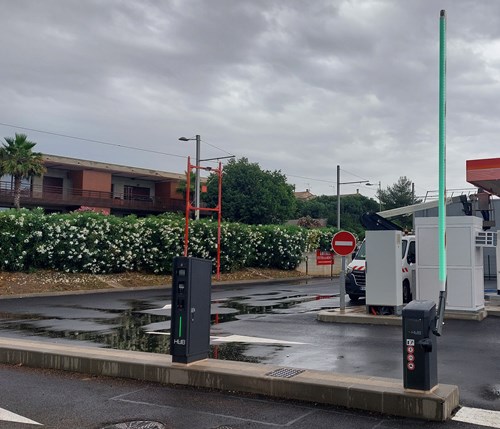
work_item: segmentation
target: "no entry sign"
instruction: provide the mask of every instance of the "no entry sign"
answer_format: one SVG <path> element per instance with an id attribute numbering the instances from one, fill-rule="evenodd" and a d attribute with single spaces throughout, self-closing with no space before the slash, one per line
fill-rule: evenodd
<path id="1" fill-rule="evenodd" d="M 356 246 L 356 240 L 355 236 L 351 233 L 347 231 L 340 231 L 333 236 L 332 241 L 332 249 L 337 255 L 342 256 L 346 256 L 352 253 Z"/>

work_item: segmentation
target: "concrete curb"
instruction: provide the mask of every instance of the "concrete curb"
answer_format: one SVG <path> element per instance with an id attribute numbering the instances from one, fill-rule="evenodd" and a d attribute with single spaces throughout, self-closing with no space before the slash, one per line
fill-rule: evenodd
<path id="1" fill-rule="evenodd" d="M 342 323 L 363 324 L 367 324 L 393 326 L 401 326 L 402 322 L 401 317 L 392 315 L 379 315 L 375 316 L 369 314 L 364 311 L 365 307 L 346 308 L 343 312 L 339 309 L 327 310 L 323 310 L 318 313 L 317 318 L 318 321 L 330 323 Z"/>
<path id="2" fill-rule="evenodd" d="M 139 287 L 123 287 L 99 289 L 88 289 L 82 290 L 46 292 L 27 294 L 4 295 L 0 295 L 0 299 L 14 299 L 34 297 L 47 297 L 69 295 L 102 294 L 100 293 L 117 293 L 129 291 L 167 289 L 171 289 L 171 284 L 165 284 L 167 285 L 162 285 Z M 302 276 L 300 277 L 290 277 L 279 279 L 266 279 L 250 280 L 230 281 L 224 282 L 220 281 L 211 283 L 213 287 L 229 287 L 265 284 L 295 284 L 305 282 L 313 279 L 316 277 L 306 276 Z"/>
<path id="3" fill-rule="evenodd" d="M 496 305 L 492 306 L 488 306 L 487 308 L 487 312 L 488 316 L 499 317 L 500 317 L 500 305 Z"/>
<path id="4" fill-rule="evenodd" d="M 274 371 L 283 368 L 272 365 L 256 364 L 208 359 L 187 365 L 172 363 L 171 356 L 159 354 L 73 346 L 7 338 L 0 338 L 0 362 L 7 364 L 20 364 L 32 367 L 79 372 L 89 374 L 128 378 L 168 384 L 174 384 L 216 389 L 224 391 L 233 391 L 253 393 L 273 397 L 320 403 L 405 417 L 439 421 L 447 420 L 459 405 L 459 392 L 457 386 L 440 384 L 431 392 L 408 391 L 404 389 L 401 380 L 377 377 L 337 374 L 328 372 L 311 370 L 299 370 L 288 378 L 269 375 Z"/>
<path id="5" fill-rule="evenodd" d="M 250 280 L 226 281 L 218 281 L 212 282 L 212 287 L 225 287 L 244 286 L 248 285 L 269 284 L 281 284 L 279 283 L 288 284 L 296 284 L 322 277 L 304 276 L 294 277 L 277 278 L 265 279 L 267 278 Z"/>
<path id="6" fill-rule="evenodd" d="M 343 312 L 339 309 L 322 310 L 317 315 L 317 320 L 322 322 L 331 323 L 341 323 L 362 324 L 402 326 L 402 317 L 391 315 L 373 315 L 366 313 L 364 305 L 363 307 L 356 307 L 346 308 Z M 476 312 L 454 311 L 445 311 L 445 320 L 457 319 L 455 320 L 462 320 L 483 321 L 487 316 L 496 317 L 500 317 L 500 306 L 492 306 L 488 305 L 484 308 Z"/>

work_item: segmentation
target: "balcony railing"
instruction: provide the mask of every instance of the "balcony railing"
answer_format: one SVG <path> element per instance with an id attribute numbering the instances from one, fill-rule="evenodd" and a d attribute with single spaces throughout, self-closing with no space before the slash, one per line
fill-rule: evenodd
<path id="1" fill-rule="evenodd" d="M 84 206 L 150 212 L 181 211 L 185 210 L 185 201 L 161 197 L 136 196 L 128 194 L 121 194 L 109 192 L 80 189 L 71 189 L 54 186 L 29 186 L 23 185 L 21 191 L 21 206 L 26 207 L 38 206 L 43 207 L 76 206 L 74 207 Z M 14 200 L 14 190 L 11 182 L 0 182 L 0 203 L 12 205 Z"/>

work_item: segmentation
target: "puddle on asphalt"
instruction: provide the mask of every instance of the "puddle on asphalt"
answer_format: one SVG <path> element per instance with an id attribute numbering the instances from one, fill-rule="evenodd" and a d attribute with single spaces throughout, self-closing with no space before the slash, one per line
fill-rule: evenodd
<path id="1" fill-rule="evenodd" d="M 492 401 L 500 400 L 500 385 L 485 385 L 487 386 L 483 386 L 480 393 L 482 398 L 487 400 Z"/>
<path id="2" fill-rule="evenodd" d="M 259 358 L 254 356 L 248 356 L 247 354 L 249 347 L 249 345 L 245 343 L 234 342 L 232 343 L 228 343 L 217 345 L 211 345 L 210 350 L 209 357 L 214 359 L 246 362 L 253 363 L 261 363 L 264 359 Z"/>
<path id="3" fill-rule="evenodd" d="M 95 315 L 96 309 L 77 306 L 71 307 L 47 307 L 46 314 L 26 314 L 2 312 L 0 316 L 0 330 L 14 332 L 54 339 L 74 340 L 97 344 L 106 348 L 169 354 L 170 309 L 159 309 L 144 301 L 127 301 L 128 310 L 114 309 L 99 310 L 101 317 Z M 218 325 L 251 315 L 275 313 L 312 301 L 332 299 L 333 295 L 324 295 L 288 294 L 280 292 L 271 293 L 216 300 L 212 301 L 212 325 Z M 252 362 L 262 362 L 266 353 L 261 356 L 252 356 L 252 354 L 262 355 L 253 349 L 251 344 L 237 342 L 214 345 L 210 347 L 210 357 L 215 359 Z M 284 347 L 280 345 L 267 345 L 276 351 Z M 60 313 L 68 313 L 69 317 L 61 317 Z M 86 311 L 90 314 L 84 317 Z"/>
<path id="4" fill-rule="evenodd" d="M 259 314 L 272 313 L 276 310 L 280 310 L 289 309 L 301 304 L 308 302 L 330 299 L 334 297 L 334 295 L 319 295 L 297 294 L 285 294 L 278 292 L 263 294 L 255 294 L 250 296 L 246 296 L 231 298 L 226 301 L 225 306 L 239 310 L 239 314 Z M 329 308 L 331 307 L 321 307 L 321 309 Z M 282 295 L 278 298 L 274 295 Z M 268 298 L 261 298 L 263 297 L 270 297 Z"/>

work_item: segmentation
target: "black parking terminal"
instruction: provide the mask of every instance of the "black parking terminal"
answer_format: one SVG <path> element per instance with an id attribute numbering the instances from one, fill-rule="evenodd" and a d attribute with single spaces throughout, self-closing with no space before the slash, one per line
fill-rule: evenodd
<path id="1" fill-rule="evenodd" d="M 212 260 L 189 257 L 175 257 L 173 265 L 171 318 L 170 343 L 170 351 L 173 362 L 182 363 L 189 363 L 208 358 L 210 347 L 210 321 Z"/>
<path id="2" fill-rule="evenodd" d="M 437 343 L 435 334 L 433 333 L 436 317 L 436 304 L 432 301 L 413 301 L 404 307 L 402 312 L 403 326 L 403 374 L 404 388 L 426 391 L 430 391 L 438 384 L 437 375 Z"/>

